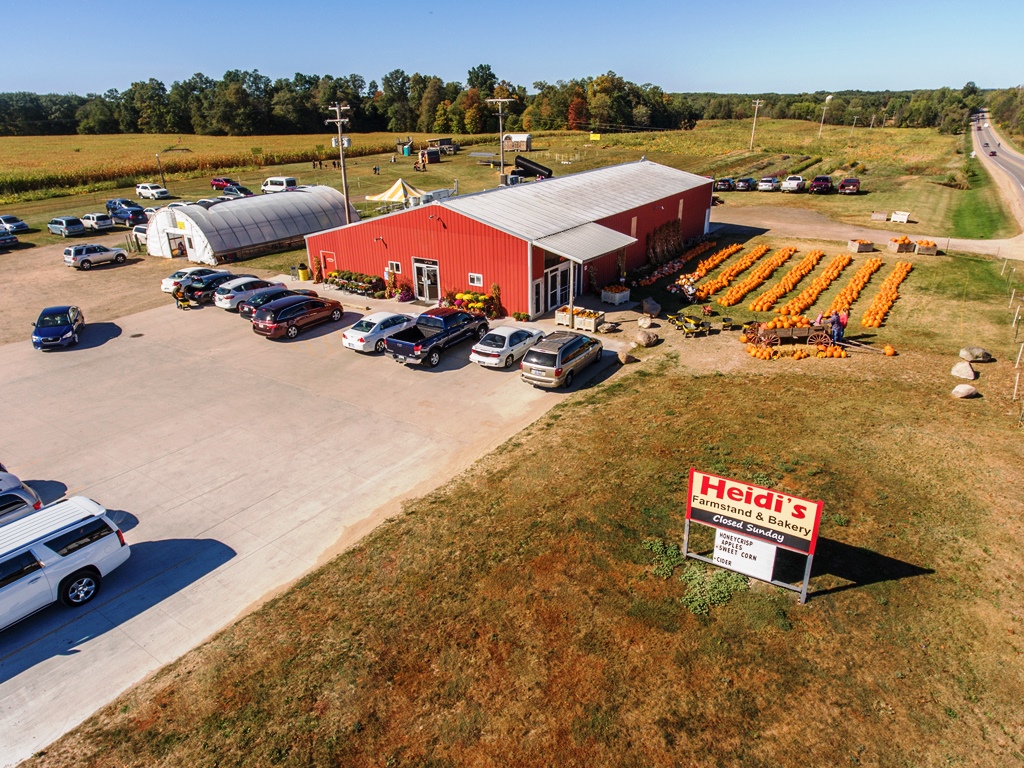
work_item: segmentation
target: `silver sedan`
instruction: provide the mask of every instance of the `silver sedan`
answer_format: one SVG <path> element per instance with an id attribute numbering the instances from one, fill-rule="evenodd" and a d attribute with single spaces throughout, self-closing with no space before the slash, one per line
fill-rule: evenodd
<path id="1" fill-rule="evenodd" d="M 343 345 L 348 348 L 364 352 L 384 352 L 386 338 L 415 324 L 417 318 L 406 315 L 389 312 L 377 312 L 363 318 L 351 328 L 343 332 L 342 337 Z"/>
<path id="2" fill-rule="evenodd" d="M 511 368 L 516 360 L 520 358 L 543 337 L 541 330 L 520 328 L 515 326 L 501 326 L 491 330 L 471 348 L 470 360 L 483 366 Z"/>

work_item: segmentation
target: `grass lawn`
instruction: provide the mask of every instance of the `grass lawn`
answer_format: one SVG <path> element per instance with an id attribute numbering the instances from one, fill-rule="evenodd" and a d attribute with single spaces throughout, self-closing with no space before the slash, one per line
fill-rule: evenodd
<path id="1" fill-rule="evenodd" d="M 916 263 L 885 326 L 869 333 L 901 350 L 895 359 L 858 352 L 845 360 L 753 361 L 730 334 L 681 341 L 676 331 L 634 365 L 568 399 L 444 488 L 405 507 L 404 513 L 282 595 L 132 690 L 25 765 L 32 766 L 190 765 L 203 766 L 555 765 L 608 766 L 1007 766 L 1024 761 L 1024 664 L 1020 501 L 1021 433 L 1014 427 L 1020 404 L 1011 402 L 1014 346 L 998 262 L 961 257 L 911 258 Z M 681 601 L 707 579 L 702 567 L 666 562 L 669 578 L 656 577 L 649 541 L 681 542 L 688 469 L 692 466 L 825 502 L 810 603 L 800 607 L 791 593 L 761 583 L 714 585 L 725 601 L 700 616 Z M 949 370 L 964 343 L 986 345 L 1000 362 L 980 367 L 982 399 L 954 401 Z M 853 308 L 856 319 L 874 296 L 894 260 L 888 256 Z M 857 257 L 831 288 L 837 291 L 865 257 Z M 706 549 L 711 538 L 701 531 L 694 543 Z M 831 300 L 827 291 L 807 314 Z M 824 244 L 826 262 L 839 250 Z"/>

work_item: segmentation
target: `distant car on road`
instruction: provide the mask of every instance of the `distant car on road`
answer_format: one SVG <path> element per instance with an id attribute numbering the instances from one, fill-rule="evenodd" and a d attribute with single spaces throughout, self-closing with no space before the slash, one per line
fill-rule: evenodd
<path id="1" fill-rule="evenodd" d="M 50 233 L 64 237 L 84 234 L 86 230 L 81 220 L 76 217 L 64 216 L 54 218 L 48 223 L 47 228 Z"/>
<path id="2" fill-rule="evenodd" d="M 408 315 L 384 311 L 371 314 L 363 318 L 349 329 L 343 332 L 342 337 L 343 346 L 362 352 L 384 352 L 387 338 L 395 333 L 410 327 L 416 323 L 416 318 Z"/>
<path id="3" fill-rule="evenodd" d="M 230 186 L 241 186 L 240 183 L 228 177 L 214 177 L 211 181 L 211 188 L 220 190 Z"/>
<path id="4" fill-rule="evenodd" d="M 762 177 L 757 186 L 757 191 L 778 191 L 780 188 L 780 183 L 777 177 Z"/>
<path id="5" fill-rule="evenodd" d="M 322 322 L 341 322 L 344 312 L 341 302 L 332 299 L 320 297 L 293 296 L 279 299 L 264 306 L 257 310 L 252 323 L 253 331 L 270 339 L 285 337 L 293 340 L 302 331 Z"/>
<path id="6" fill-rule="evenodd" d="M 169 191 L 160 184 L 150 183 L 136 184 L 136 195 L 141 198 L 156 199 L 166 198 L 170 197 Z"/>
<path id="7" fill-rule="evenodd" d="M 501 326 L 491 330 L 472 347 L 469 360 L 485 367 L 495 367 L 512 368 L 516 359 L 521 357 L 543 337 L 542 331 L 535 329 L 526 329 L 513 326 Z"/>
<path id="8" fill-rule="evenodd" d="M 254 193 L 246 187 L 242 186 L 231 185 L 223 188 L 221 197 L 235 198 L 250 197 L 254 196 Z"/>
<path id="9" fill-rule="evenodd" d="M 991 150 L 989 153 L 989 156 L 997 156 L 997 154 L 995 150 Z"/>
<path id="10" fill-rule="evenodd" d="M 36 350 L 41 350 L 78 344 L 85 324 L 84 313 L 76 306 L 55 306 L 43 309 L 34 325 L 31 338 L 33 346 Z"/>
<path id="11" fill-rule="evenodd" d="M 0 218 L 0 230 L 13 234 L 20 232 L 28 231 L 29 227 L 26 223 L 17 217 L 12 215 L 2 215 Z"/>
<path id="12" fill-rule="evenodd" d="M 838 186 L 838 190 L 839 194 L 851 194 L 855 195 L 859 193 L 860 189 L 860 182 L 858 178 L 854 178 L 846 178 L 841 181 Z"/>
<path id="13" fill-rule="evenodd" d="M 113 227 L 114 223 L 109 215 L 104 213 L 89 213 L 81 217 L 82 224 L 86 229 L 99 230 L 109 229 Z"/>
<path id="14" fill-rule="evenodd" d="M 737 180 L 735 184 L 735 191 L 754 191 L 757 187 L 757 182 L 754 178 L 745 177 Z"/>
<path id="15" fill-rule="evenodd" d="M 84 270 L 88 270 L 96 264 L 105 263 L 113 263 L 122 264 L 127 260 L 126 252 L 120 248 L 111 249 L 103 245 L 95 244 L 84 244 L 66 247 L 62 259 L 66 265 Z"/>
<path id="16" fill-rule="evenodd" d="M 983 145 L 984 148 L 988 148 L 990 146 L 988 142 L 984 142 Z"/>

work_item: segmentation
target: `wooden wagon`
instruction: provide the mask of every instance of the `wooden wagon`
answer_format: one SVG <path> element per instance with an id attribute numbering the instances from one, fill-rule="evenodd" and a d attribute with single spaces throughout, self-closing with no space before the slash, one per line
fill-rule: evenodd
<path id="1" fill-rule="evenodd" d="M 829 346 L 833 343 L 831 338 L 824 326 L 814 326 L 767 329 L 763 323 L 750 323 L 744 326 L 744 334 L 748 337 L 748 342 L 760 347 L 774 348 L 779 346 L 784 341 L 796 343 L 805 343 L 810 346 L 816 346 L 820 345 Z"/>

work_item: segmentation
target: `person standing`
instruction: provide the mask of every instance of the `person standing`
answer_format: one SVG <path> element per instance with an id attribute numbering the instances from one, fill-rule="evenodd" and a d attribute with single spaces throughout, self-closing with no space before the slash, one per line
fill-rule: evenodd
<path id="1" fill-rule="evenodd" d="M 842 337 L 842 327 L 839 314 L 840 313 L 836 312 L 831 315 L 830 321 L 831 331 L 831 336 L 834 343 L 838 344 Z"/>
<path id="2" fill-rule="evenodd" d="M 849 318 L 849 314 L 848 310 L 844 308 L 839 312 L 840 328 L 840 341 L 844 338 L 845 334 L 845 330 L 847 326 Z"/>

